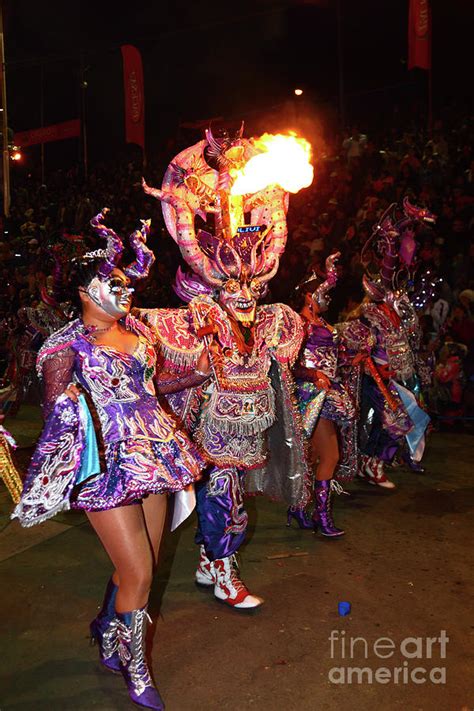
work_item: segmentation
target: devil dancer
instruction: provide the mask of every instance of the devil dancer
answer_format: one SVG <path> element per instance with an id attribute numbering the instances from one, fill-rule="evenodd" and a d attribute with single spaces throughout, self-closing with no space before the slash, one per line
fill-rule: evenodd
<path id="1" fill-rule="evenodd" d="M 414 207 L 405 197 L 402 217 L 397 221 L 394 216 L 396 205 L 391 205 L 381 218 L 363 251 L 375 241 L 381 258 L 379 274 L 367 270 L 363 278 L 363 285 L 366 295 L 353 320 L 348 322 L 344 332 L 347 348 L 362 365 L 364 372 L 362 380 L 360 428 L 361 462 L 359 476 L 372 484 L 388 489 L 395 489 L 395 484 L 386 476 L 385 465 L 392 462 L 400 445 L 405 439 L 420 458 L 423 450 L 424 435 L 429 419 L 418 405 L 412 391 L 416 370 L 417 355 L 413 347 L 413 339 L 407 328 L 406 309 L 409 304 L 406 283 L 413 255 L 412 240 L 412 226 L 418 222 L 432 223 L 434 218 L 426 209 Z M 411 254 L 410 262 L 406 254 Z"/>
<path id="2" fill-rule="evenodd" d="M 152 679 L 145 657 L 145 633 L 148 620 L 147 604 L 153 571 L 157 561 L 166 510 L 167 493 L 179 491 L 196 480 L 205 463 L 194 446 L 157 401 L 154 382 L 156 371 L 155 339 L 149 329 L 130 315 L 132 283 L 146 276 L 154 258 L 145 243 L 149 222 L 131 235 L 131 243 L 137 254 L 136 261 L 122 269 L 117 267 L 124 246 L 116 234 L 103 223 L 106 209 L 90 222 L 98 234 L 107 239 L 107 248 L 88 253 L 73 261 L 69 287 L 79 310 L 79 317 L 48 338 L 38 354 L 37 370 L 44 386 L 43 406 L 46 423 L 32 461 L 20 501 L 13 514 L 25 527 L 37 524 L 68 508 L 84 510 L 116 569 L 107 585 L 102 610 L 90 625 L 91 637 L 97 642 L 102 663 L 108 669 L 122 673 L 132 701 L 143 707 L 160 710 L 165 707 Z M 208 375 L 204 372 L 162 383 L 161 392 L 202 384 Z M 198 365 L 207 368 L 205 358 Z"/>
<path id="3" fill-rule="evenodd" d="M 305 337 L 302 350 L 293 371 L 296 381 L 296 391 L 306 432 L 310 440 L 310 454 L 315 475 L 314 487 L 315 505 L 312 520 L 308 521 L 303 510 L 292 507 L 288 509 L 287 526 L 295 519 L 300 528 L 313 528 L 324 536 L 332 538 L 343 536 L 344 531 L 335 526 L 332 515 L 332 502 L 334 489 L 337 485 L 333 478 L 340 459 L 339 430 L 354 418 L 355 412 L 351 397 L 340 380 L 338 369 L 338 335 L 336 329 L 325 321 L 322 315 L 329 307 L 330 299 L 329 291 L 335 287 L 337 280 L 336 260 L 341 254 L 337 252 L 326 259 L 327 278 L 322 281 L 314 273 L 297 287 L 302 303 L 300 314 L 303 318 L 305 327 Z"/>
<path id="4" fill-rule="evenodd" d="M 286 240 L 287 193 L 276 184 L 242 197 L 230 195 L 233 171 L 241 169 L 256 151 L 255 146 L 242 139 L 242 134 L 216 136 L 208 129 L 206 139 L 180 153 L 168 167 L 161 190 L 144 185 L 144 190 L 162 202 L 165 221 L 192 272 L 177 272 L 176 293 L 189 305 L 187 309 L 140 310 L 140 317 L 155 330 L 165 371 L 178 375 L 193 370 L 203 349 L 210 349 L 213 375 L 205 387 L 169 396 L 168 401 L 212 466 L 196 488 L 198 524 L 196 542 L 200 547 L 200 559 L 195 578 L 197 583 L 214 591 L 215 598 L 241 611 L 256 608 L 264 601 L 251 593 L 241 580 L 235 556 L 246 537 L 247 517 L 243 502 L 244 491 L 263 492 L 299 507 L 307 503 L 309 474 L 305 458 L 301 421 L 292 394 L 293 385 L 290 369 L 299 351 L 304 333 L 300 317 L 285 304 L 258 306 L 257 301 L 265 295 L 268 281 L 275 275 Z M 195 231 L 195 218 L 208 219 L 206 230 Z M 246 224 L 244 214 L 250 214 L 250 224 Z"/>

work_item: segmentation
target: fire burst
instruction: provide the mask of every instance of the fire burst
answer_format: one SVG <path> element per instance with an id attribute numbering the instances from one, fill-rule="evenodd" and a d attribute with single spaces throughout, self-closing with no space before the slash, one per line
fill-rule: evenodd
<path id="1" fill-rule="evenodd" d="M 241 170 L 231 171 L 235 179 L 231 191 L 231 195 L 243 195 L 255 193 L 271 185 L 277 184 L 287 192 L 295 193 L 311 184 L 313 180 L 314 170 L 310 162 L 311 156 L 311 146 L 306 139 L 298 137 L 294 134 L 287 135 L 279 134 L 275 135 L 266 133 L 254 141 L 255 148 L 260 152 L 249 160 Z"/>

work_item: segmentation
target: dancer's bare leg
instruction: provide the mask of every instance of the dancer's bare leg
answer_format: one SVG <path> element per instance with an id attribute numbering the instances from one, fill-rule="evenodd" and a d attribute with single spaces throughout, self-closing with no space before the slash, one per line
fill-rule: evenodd
<path id="1" fill-rule="evenodd" d="M 313 464 L 316 470 L 316 479 L 320 481 L 328 480 L 332 478 L 339 460 L 339 448 L 337 430 L 334 424 L 331 420 L 320 418 L 313 433 L 310 444 Z"/>
<path id="2" fill-rule="evenodd" d="M 155 569 L 158 562 L 159 551 L 166 517 L 168 495 L 160 495 L 150 495 L 143 500 L 142 506 L 148 537 L 153 555 L 153 566 Z M 115 570 L 112 577 L 115 585 L 119 586 L 120 581 L 117 570 Z"/>
<path id="3" fill-rule="evenodd" d="M 146 527 L 150 544 L 153 552 L 154 567 L 157 566 L 160 546 L 166 517 L 167 507 L 167 502 L 168 498 L 166 494 L 154 494 L 148 496 L 143 500 L 142 504 Z"/>
<path id="4" fill-rule="evenodd" d="M 333 494 L 332 487 L 332 481 L 339 459 L 339 447 L 336 427 L 332 421 L 321 418 L 318 422 L 311 440 L 313 463 L 316 475 L 315 486 L 315 509 L 313 513 L 313 520 L 315 528 L 324 536 L 332 538 L 342 536 L 344 531 L 336 527 L 333 520 L 331 503 Z"/>
<path id="5" fill-rule="evenodd" d="M 126 612 L 144 607 L 147 603 L 152 580 L 154 561 L 154 554 L 145 522 L 145 518 L 142 506 L 137 504 L 99 512 L 88 512 L 88 517 L 112 562 L 115 567 L 117 580 L 120 584 L 115 603 L 116 612 Z"/>

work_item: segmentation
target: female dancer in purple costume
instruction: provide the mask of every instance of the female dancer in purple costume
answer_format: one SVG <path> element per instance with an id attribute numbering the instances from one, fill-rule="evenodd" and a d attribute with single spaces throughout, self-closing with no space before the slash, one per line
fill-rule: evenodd
<path id="1" fill-rule="evenodd" d="M 322 318 L 321 313 L 328 309 L 330 298 L 328 292 L 335 286 L 337 278 L 335 265 L 339 252 L 326 259 L 327 278 L 322 284 L 314 274 L 297 288 L 304 300 L 300 313 L 305 323 L 306 338 L 297 363 L 293 370 L 296 383 L 296 391 L 306 433 L 310 439 L 310 453 L 315 473 L 315 508 L 310 523 L 302 510 L 288 508 L 288 526 L 294 518 L 301 528 L 313 528 L 324 536 L 333 538 L 342 536 L 345 532 L 335 526 L 332 516 L 333 476 L 339 461 L 338 426 L 355 416 L 351 397 L 337 377 L 338 344 L 336 330 Z"/>
<path id="2" fill-rule="evenodd" d="M 121 242 L 113 232 L 102 224 L 105 210 L 90 223 L 108 242 L 107 249 L 87 254 L 76 260 L 71 272 L 70 291 L 77 296 L 82 316 L 48 338 L 39 355 L 38 367 L 44 383 L 44 413 L 48 420 L 33 460 L 20 503 L 14 513 L 24 525 L 31 525 L 47 518 L 63 507 L 84 510 L 116 569 L 108 583 L 102 609 L 90 626 L 91 636 L 98 644 L 101 661 L 110 670 L 122 673 L 132 701 L 144 707 L 161 710 L 164 704 L 151 678 L 145 657 L 145 640 L 148 597 L 157 560 L 166 512 L 167 493 L 179 491 L 199 477 L 204 462 L 192 444 L 160 406 L 155 393 L 156 356 L 150 331 L 130 316 L 131 294 L 130 282 L 147 273 L 154 256 L 144 245 L 148 224 L 131 236 L 137 251 L 137 261 L 122 271 L 116 267 L 121 251 Z M 62 447 L 59 431 L 74 419 L 74 413 L 86 400 L 98 422 L 97 431 L 102 462 L 84 478 L 81 473 L 86 445 L 79 448 L 71 485 L 59 501 L 52 505 L 60 477 L 51 472 L 51 446 Z M 170 392 L 200 384 L 208 378 L 209 362 L 203 355 L 196 372 L 187 378 L 161 382 L 159 392 Z"/>

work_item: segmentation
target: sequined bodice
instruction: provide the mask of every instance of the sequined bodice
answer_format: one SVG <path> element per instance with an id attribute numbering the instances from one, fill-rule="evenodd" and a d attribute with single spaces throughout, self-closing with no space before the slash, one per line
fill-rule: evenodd
<path id="1" fill-rule="evenodd" d="M 139 336 L 137 345 L 133 354 L 127 354 L 110 347 L 92 344 L 84 335 L 79 335 L 71 347 L 75 353 L 74 378 L 90 394 L 101 424 L 103 439 L 108 443 L 131 437 L 141 437 L 161 439 L 168 439 L 173 428 L 158 406 L 153 379 L 155 374 L 156 358 L 154 348 L 143 336 Z"/>
<path id="2" fill-rule="evenodd" d="M 306 328 L 307 338 L 300 358 L 300 362 L 303 367 L 318 370 L 324 372 L 329 378 L 334 379 L 337 373 L 338 350 L 337 337 L 337 333 L 322 321 L 318 324 L 313 324 L 307 323 Z"/>

